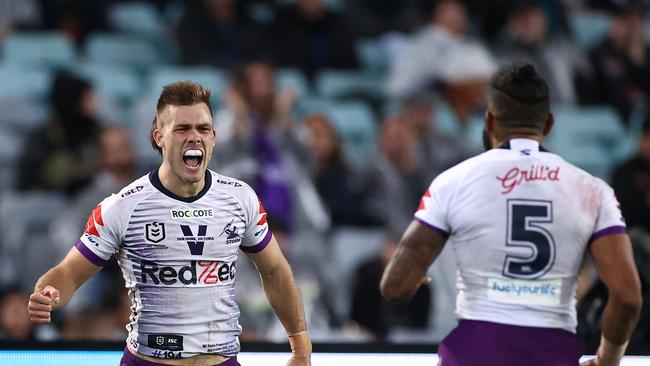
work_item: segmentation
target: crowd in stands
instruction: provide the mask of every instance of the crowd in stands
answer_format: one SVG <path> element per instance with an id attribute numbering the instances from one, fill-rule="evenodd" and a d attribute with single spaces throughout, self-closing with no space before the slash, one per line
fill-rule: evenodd
<path id="1" fill-rule="evenodd" d="M 55 315 L 53 325 L 33 327 L 26 317 L 26 296 L 39 272 L 22 277 L 20 270 L 43 271 L 59 261 L 77 240 L 91 211 L 104 198 L 156 166 L 158 157 L 147 136 L 155 111 L 155 99 L 164 84 L 188 77 L 213 89 L 217 143 L 210 168 L 250 183 L 258 193 L 269 214 L 269 222 L 292 265 L 305 299 L 306 314 L 315 341 L 437 341 L 454 326 L 454 263 L 441 259 L 432 269 L 435 282 L 419 291 L 413 303 L 396 306 L 382 300 L 376 283 L 430 180 L 446 169 L 480 151 L 485 87 L 490 75 L 502 64 L 522 59 L 533 63 L 549 84 L 557 131 L 548 137 L 549 148 L 614 185 L 639 253 L 649 252 L 650 218 L 650 65 L 648 1 L 580 0 L 403 0 L 224 0 L 166 1 L 0 0 L 0 141 L 0 288 L 0 340 L 123 340 L 130 310 L 119 269 L 114 261 L 84 287 L 69 307 Z M 282 340 L 282 329 L 267 302 L 250 262 L 241 256 L 238 274 L 238 293 L 244 329 L 241 340 Z M 60 210 L 41 210 L 38 221 L 18 222 L 10 202 L 21 202 L 26 210 L 38 211 L 42 204 L 28 205 L 30 195 L 38 194 Z M 587 111 L 605 118 L 606 136 L 587 137 L 602 125 L 578 119 Z M 631 348 L 650 350 L 650 335 L 636 337 Z M 595 276 L 587 274 L 586 291 L 595 285 Z M 561 139 L 574 131 L 583 131 L 577 138 Z"/>

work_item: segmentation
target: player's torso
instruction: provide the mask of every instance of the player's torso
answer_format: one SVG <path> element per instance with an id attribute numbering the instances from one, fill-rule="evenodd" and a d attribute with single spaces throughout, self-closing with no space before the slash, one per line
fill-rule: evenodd
<path id="1" fill-rule="evenodd" d="M 154 187 L 148 186 L 137 194 L 143 195 L 132 209 L 122 237 L 122 244 L 117 257 L 134 304 L 131 324 L 127 327 L 129 331 L 129 344 L 140 353 L 157 358 L 174 358 L 187 357 L 200 353 L 216 353 L 228 356 L 236 354 L 239 349 L 237 337 L 241 329 L 238 323 L 239 310 L 235 301 L 235 282 L 238 251 L 248 224 L 241 199 L 217 182 L 212 182 L 213 187 L 198 199 L 188 202 L 171 197 Z"/>
<path id="2" fill-rule="evenodd" d="M 522 308 L 551 310 L 556 318 L 546 325 L 570 328 L 566 325 L 573 322 L 571 309 L 574 303 L 575 282 L 590 236 L 593 232 L 600 205 L 596 180 L 553 154 L 541 152 L 536 154 L 513 154 L 509 151 L 493 151 L 491 158 L 487 158 L 473 169 L 462 182 L 448 215 L 453 231 L 451 239 L 460 271 L 459 286 L 459 311 L 461 316 L 481 318 L 488 312 L 496 317 L 517 322 L 512 312 Z"/>

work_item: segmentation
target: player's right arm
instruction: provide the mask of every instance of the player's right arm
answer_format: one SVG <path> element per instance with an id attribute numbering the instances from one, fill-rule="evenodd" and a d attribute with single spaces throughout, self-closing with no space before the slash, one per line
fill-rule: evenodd
<path id="1" fill-rule="evenodd" d="M 62 261 L 39 278 L 35 286 L 34 291 L 29 300 L 28 307 L 31 319 L 35 323 L 40 324 L 45 323 L 49 323 L 51 319 L 51 311 L 59 309 L 67 303 L 78 288 L 102 268 L 92 263 L 82 255 L 76 247 L 73 247 Z"/>
<path id="2" fill-rule="evenodd" d="M 631 242 L 627 234 L 617 234 L 601 237 L 593 242 L 591 248 L 591 255 L 600 278 L 605 284 L 608 290 L 608 301 L 602 316 L 602 332 L 601 341 L 596 358 L 585 365 L 611 366 L 618 366 L 637 323 L 642 305 L 641 286 L 634 260 Z"/>

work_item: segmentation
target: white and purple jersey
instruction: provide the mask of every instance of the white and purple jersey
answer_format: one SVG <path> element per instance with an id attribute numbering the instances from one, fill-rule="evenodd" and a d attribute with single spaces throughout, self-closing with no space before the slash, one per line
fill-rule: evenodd
<path id="1" fill-rule="evenodd" d="M 113 254 L 117 257 L 132 301 L 132 314 L 128 326 L 128 344 L 143 355 L 161 358 L 182 358 L 204 353 L 213 353 L 228 356 L 235 356 L 240 350 L 238 338 L 241 328 L 238 322 L 239 310 L 235 300 L 236 263 L 239 249 L 251 253 L 262 251 L 271 240 L 272 234 L 268 227 L 266 213 L 255 193 L 246 183 L 207 170 L 204 188 L 196 197 L 184 198 L 177 196 L 163 187 L 155 171 L 133 182 L 118 193 L 107 198 L 95 208 L 76 247 L 84 256 L 96 265 L 104 265 Z"/>
<path id="2" fill-rule="evenodd" d="M 557 155 L 541 149 L 537 141 L 526 139 L 512 139 L 505 147 L 491 150 L 463 162 L 439 175 L 432 183 L 423 197 L 415 217 L 420 222 L 448 237 L 448 244 L 453 246 L 458 269 L 456 314 L 460 319 L 481 320 L 504 324 L 550 328 L 559 328 L 574 332 L 577 324 L 575 292 L 581 263 L 590 243 L 601 236 L 625 232 L 625 223 L 613 191 L 607 184 L 570 164 Z"/>

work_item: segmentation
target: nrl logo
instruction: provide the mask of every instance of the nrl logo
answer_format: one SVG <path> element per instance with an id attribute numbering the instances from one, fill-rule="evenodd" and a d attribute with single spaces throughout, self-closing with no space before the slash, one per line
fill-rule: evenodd
<path id="1" fill-rule="evenodd" d="M 154 222 L 145 225 L 145 236 L 146 240 L 152 243 L 158 243 L 165 239 L 166 235 L 165 231 L 165 227 L 163 223 L 159 223 L 154 221 Z"/>

